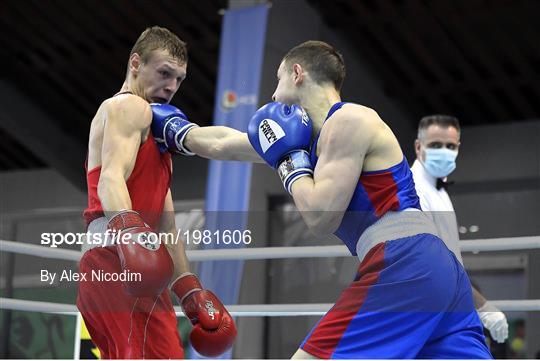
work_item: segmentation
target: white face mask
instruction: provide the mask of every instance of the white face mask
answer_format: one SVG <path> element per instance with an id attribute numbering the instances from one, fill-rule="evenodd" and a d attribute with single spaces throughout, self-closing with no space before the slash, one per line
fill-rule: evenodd
<path id="1" fill-rule="evenodd" d="M 424 167 L 429 174 L 436 178 L 443 178 L 449 175 L 456 167 L 455 161 L 458 155 L 458 151 L 450 150 L 446 148 L 426 148 L 425 151 L 426 157 L 423 163 Z"/>

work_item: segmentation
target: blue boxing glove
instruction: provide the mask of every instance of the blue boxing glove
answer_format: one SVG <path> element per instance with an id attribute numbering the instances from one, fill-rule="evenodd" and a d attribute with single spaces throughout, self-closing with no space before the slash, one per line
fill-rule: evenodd
<path id="1" fill-rule="evenodd" d="M 278 102 L 272 102 L 261 107 L 253 116 L 248 126 L 248 137 L 252 146 L 265 161 L 272 167 L 277 169 L 286 190 L 291 193 L 292 184 L 301 177 L 314 175 L 308 151 L 311 143 L 312 127 L 312 121 L 304 110 L 298 105 L 289 106 Z"/>
<path id="2" fill-rule="evenodd" d="M 155 140 L 161 153 L 164 153 L 168 151 L 191 156 L 196 154 L 184 147 L 183 142 L 188 132 L 197 125 L 188 121 L 186 115 L 180 110 L 174 106 L 167 104 L 152 103 L 151 105 L 153 116 L 151 127 L 152 132 Z"/>

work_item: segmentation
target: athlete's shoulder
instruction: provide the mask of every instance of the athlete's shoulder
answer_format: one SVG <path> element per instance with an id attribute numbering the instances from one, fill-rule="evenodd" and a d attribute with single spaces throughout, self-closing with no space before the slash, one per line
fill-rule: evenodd
<path id="1" fill-rule="evenodd" d="M 150 110 L 150 106 L 148 102 L 144 99 L 139 96 L 129 93 L 122 94 L 116 95 L 105 100 L 102 104 L 107 110 L 116 111 L 132 111 Z"/>
<path id="2" fill-rule="evenodd" d="M 375 132 L 379 128 L 382 122 L 378 114 L 371 108 L 355 103 L 345 103 L 344 105 L 333 113 L 325 123 L 329 127 L 334 127 L 354 129 L 360 130 L 361 129 L 363 136 L 367 136 L 374 135 L 370 131 L 372 128 Z M 357 133 L 351 133 L 352 136 L 357 136 Z"/>
<path id="3" fill-rule="evenodd" d="M 122 122 L 128 122 L 134 125 L 142 128 L 150 125 L 152 118 L 152 113 L 150 105 L 146 100 L 136 95 L 129 93 L 120 94 L 107 99 L 103 102 L 101 106 L 106 113 L 108 118 L 113 118 L 117 121 Z"/>
<path id="4" fill-rule="evenodd" d="M 341 108 L 334 112 L 330 118 L 334 120 L 338 119 L 342 121 L 346 119 L 359 122 L 367 122 L 374 121 L 380 119 L 380 118 L 376 111 L 373 109 L 359 104 L 346 102 Z"/>

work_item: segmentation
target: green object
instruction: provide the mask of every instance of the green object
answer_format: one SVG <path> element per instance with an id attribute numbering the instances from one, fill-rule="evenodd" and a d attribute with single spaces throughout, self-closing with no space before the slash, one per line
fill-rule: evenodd
<path id="1" fill-rule="evenodd" d="M 8 352 L 10 358 L 31 359 L 73 359 L 75 327 L 76 320 L 74 316 L 41 313 L 35 312 L 12 311 L 11 316 L 10 339 Z M 75 304 L 76 288 L 37 288 L 35 289 L 15 289 L 13 298 L 19 299 Z M 7 312 L 3 309 L 0 313 L 2 322 Z"/>

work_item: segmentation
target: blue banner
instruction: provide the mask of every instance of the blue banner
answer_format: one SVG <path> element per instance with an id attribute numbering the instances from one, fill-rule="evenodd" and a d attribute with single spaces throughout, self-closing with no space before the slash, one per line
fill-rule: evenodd
<path id="1" fill-rule="evenodd" d="M 246 132 L 249 120 L 257 109 L 264 50 L 268 9 L 267 4 L 226 11 L 222 29 L 216 100 L 214 114 L 214 125 L 223 125 Z M 208 230 L 222 238 L 225 231 L 241 231 L 246 230 L 252 163 L 210 160 L 205 203 L 206 217 L 205 230 Z M 198 274 L 204 286 L 217 294 L 224 304 L 237 304 L 244 261 L 209 261 L 200 263 Z M 205 245 L 205 249 L 229 247 L 245 247 L 244 241 L 237 245 L 232 244 L 225 246 L 216 242 L 217 238 L 213 235 L 211 244 Z M 231 358 L 230 352 L 221 358 Z"/>

